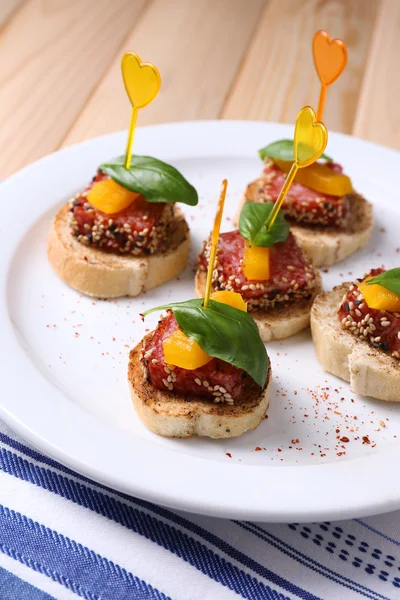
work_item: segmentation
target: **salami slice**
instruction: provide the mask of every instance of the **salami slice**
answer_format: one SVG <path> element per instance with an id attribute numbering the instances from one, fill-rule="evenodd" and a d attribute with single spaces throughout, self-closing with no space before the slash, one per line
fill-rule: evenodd
<path id="1" fill-rule="evenodd" d="M 294 236 L 290 233 L 285 242 L 273 245 L 270 249 L 270 279 L 266 281 L 250 281 L 245 277 L 242 264 L 245 246 L 245 241 L 238 230 L 220 234 L 213 277 L 213 291 L 224 290 L 239 292 L 247 303 L 249 311 L 270 308 L 280 303 L 289 302 L 311 297 L 315 286 L 315 271 L 296 242 Z M 209 240 L 204 246 L 199 259 L 199 269 L 206 271 L 208 267 L 209 245 Z"/>
<path id="2" fill-rule="evenodd" d="M 136 199 L 129 207 L 115 215 L 106 214 L 94 208 L 88 201 L 86 195 L 94 183 L 109 178 L 109 177 L 99 171 L 87 188 L 70 202 L 70 224 L 72 233 L 81 243 L 102 249 L 123 254 L 142 255 L 150 255 L 166 246 L 174 216 L 174 204 L 160 203 L 149 203 L 142 197 Z"/>

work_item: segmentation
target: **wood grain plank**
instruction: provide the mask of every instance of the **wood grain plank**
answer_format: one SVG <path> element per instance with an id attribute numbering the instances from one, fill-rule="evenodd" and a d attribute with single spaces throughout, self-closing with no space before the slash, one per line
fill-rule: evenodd
<path id="1" fill-rule="evenodd" d="M 333 37 L 344 39 L 348 47 L 349 57 L 347 68 L 338 81 L 329 88 L 323 118 L 330 129 L 345 132 L 351 131 L 368 48 L 377 11 L 377 1 L 348 0 L 305 0 L 301 2 L 294 0 L 271 0 L 265 9 L 259 26 L 248 53 L 222 114 L 223 118 L 248 119 L 293 122 L 301 107 L 307 104 L 317 107 L 319 92 L 319 80 L 314 68 L 311 45 L 314 33 L 320 29 L 325 29 Z"/>
<path id="2" fill-rule="evenodd" d="M 26 164 L 57 148 L 96 86 L 100 78 L 111 62 L 145 4 L 145 0 L 45 0 L 29 0 L 15 14 L 0 33 L 0 115 L 2 143 L 0 149 L 0 177 L 5 177 Z"/>
<path id="3" fill-rule="evenodd" d="M 23 0 L 0 0 L 0 27 L 2 27 L 8 20 L 21 4 L 22 4 Z"/>
<path id="4" fill-rule="evenodd" d="M 400 95 L 399 61 L 400 55 L 400 3 L 396 0 L 383 0 L 380 9 L 368 59 L 354 126 L 352 133 L 357 136 L 396 148 L 400 150 L 400 113 L 398 104 Z"/>
<path id="5" fill-rule="evenodd" d="M 139 114 L 138 125 L 181 120 L 214 118 L 219 115 L 264 5 L 264 0 L 198 0 L 191 2 L 180 0 L 154 0 L 120 51 L 135 51 L 145 60 L 155 63 L 160 70 L 162 81 L 161 91 L 156 100 Z M 65 146 L 89 137 L 128 127 L 130 110 L 129 102 L 123 89 L 120 71 L 120 57 L 119 55 L 64 142 Z"/>

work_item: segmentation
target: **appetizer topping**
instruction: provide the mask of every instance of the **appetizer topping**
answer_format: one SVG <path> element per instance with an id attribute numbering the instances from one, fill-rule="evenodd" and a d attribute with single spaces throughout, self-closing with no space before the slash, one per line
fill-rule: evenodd
<path id="1" fill-rule="evenodd" d="M 374 283 L 370 283 L 375 279 L 371 277 L 368 277 L 358 286 L 363 296 L 369 307 L 379 310 L 385 310 L 391 312 L 400 311 L 400 296 L 378 284 Z"/>
<path id="2" fill-rule="evenodd" d="M 270 279 L 270 253 L 268 247 L 250 246 L 247 243 L 245 246 L 243 260 L 243 271 L 247 280 L 254 281 L 266 281 Z"/>
<path id="3" fill-rule="evenodd" d="M 315 163 L 297 172 L 295 180 L 301 184 L 324 194 L 340 197 L 353 192 L 353 190 L 350 178 L 342 174 L 342 171 L 331 167 L 339 165 L 334 165 L 332 158 L 322 153 L 320 158 L 325 159 L 329 164 Z M 283 172 L 288 173 L 294 160 L 294 149 L 292 140 L 280 140 L 269 145 L 259 150 L 259 154 L 262 160 L 269 159 Z"/>
<path id="4" fill-rule="evenodd" d="M 178 202 L 194 206 L 198 204 L 198 195 L 196 190 L 183 176 L 176 168 L 155 158 L 146 156 L 132 155 L 131 159 L 132 163 L 129 168 L 125 167 L 125 156 L 117 157 L 100 165 L 99 169 L 124 188 L 142 195 L 149 203 L 173 203 Z"/>
<path id="5" fill-rule="evenodd" d="M 367 341 L 374 347 L 390 353 L 393 358 L 400 359 L 400 303 L 398 313 L 394 308 L 393 297 L 382 297 L 381 290 L 373 289 L 383 287 L 374 283 L 375 280 L 385 279 L 386 274 L 389 274 L 388 281 L 392 277 L 389 271 L 380 268 L 372 270 L 365 278 L 356 281 L 344 297 L 338 311 L 338 317 L 344 328 L 353 334 L 361 337 Z M 390 309 L 382 308 L 389 305 Z M 400 269 L 393 269 L 392 271 L 400 271 Z"/>
<path id="6" fill-rule="evenodd" d="M 284 242 L 274 244 L 269 248 L 270 262 L 270 276 L 268 281 L 258 280 L 249 281 L 245 275 L 242 267 L 244 258 L 246 242 L 238 230 L 220 234 L 216 261 L 213 273 L 213 289 L 239 292 L 247 303 L 248 311 L 268 309 L 280 303 L 311 297 L 315 286 L 315 273 L 312 267 L 297 244 L 291 232 Z M 208 267 L 210 244 L 209 240 L 204 245 L 199 258 L 199 268 L 205 272 Z"/>
<path id="7" fill-rule="evenodd" d="M 315 163 L 303 169 L 298 171 L 295 177 L 295 181 L 318 192 L 337 197 L 341 197 L 353 193 L 352 183 L 349 177 L 334 170 L 334 163 L 323 164 Z M 281 169 L 284 173 L 288 173 L 291 167 L 291 162 L 276 160 L 274 162 L 277 167 Z"/>
<path id="8" fill-rule="evenodd" d="M 247 391 L 253 388 L 254 383 L 250 375 L 242 369 L 238 368 L 219 358 L 213 358 L 203 366 L 190 370 L 169 364 L 164 355 L 163 342 L 165 338 L 170 338 L 176 331 L 180 331 L 177 321 L 171 310 L 160 322 L 153 335 L 146 339 L 143 349 L 142 359 L 148 378 L 152 385 L 158 389 L 184 395 L 188 400 L 200 397 L 219 403 L 224 402 L 230 404 L 246 398 Z"/>
<path id="9" fill-rule="evenodd" d="M 205 353 L 196 341 L 186 336 L 180 328 L 177 328 L 172 334 L 164 339 L 162 343 L 165 362 L 170 365 L 177 366 L 189 370 L 197 369 L 203 366 L 212 360 L 212 357 Z"/>
<path id="10" fill-rule="evenodd" d="M 349 198 L 347 194 L 341 197 L 320 193 L 294 180 L 284 202 L 282 210 L 289 219 L 300 223 L 320 225 L 329 225 L 337 227 L 345 227 L 349 210 Z M 258 202 L 276 202 L 287 175 L 270 159 L 266 159 L 262 175 L 259 181 L 260 186 Z M 342 167 L 337 164 L 331 163 L 325 167 L 339 174 L 342 174 Z M 297 172 L 307 171 L 308 167 Z"/>
<path id="11" fill-rule="evenodd" d="M 270 278 L 269 249 L 274 243 L 285 241 L 289 233 L 289 225 L 280 211 L 271 227 L 268 231 L 267 224 L 268 220 L 272 212 L 273 204 L 257 204 L 250 202 L 246 202 L 241 211 L 239 221 L 239 232 L 246 241 L 243 260 L 243 271 L 246 278 L 252 281 L 254 280 L 265 281 Z"/>
<path id="12" fill-rule="evenodd" d="M 172 311 L 178 325 L 186 336 L 196 341 L 202 350 L 211 357 L 217 358 L 246 372 L 260 386 L 265 385 L 268 369 L 268 357 L 264 345 L 261 340 L 258 329 L 252 317 L 244 311 L 211 299 L 206 309 L 203 305 L 204 299 L 194 299 L 183 302 L 173 303 L 151 309 L 145 312 L 144 316 L 154 311 L 166 309 Z M 174 332 L 175 328 L 162 338 L 163 339 Z"/>
<path id="13" fill-rule="evenodd" d="M 164 356 L 166 363 L 170 364 L 190 370 L 196 369 L 206 364 L 212 360 L 212 357 L 206 354 L 195 340 L 186 336 L 181 329 L 176 329 L 170 336 L 164 339 L 163 344 Z M 213 293 L 211 298 L 217 301 L 241 310 L 246 311 L 247 307 L 240 294 L 227 291 L 225 292 L 222 291 Z"/>
<path id="14" fill-rule="evenodd" d="M 101 183 L 111 182 L 108 176 L 99 171 L 85 191 L 77 195 L 69 204 L 70 225 L 72 233 L 81 243 L 105 250 L 139 256 L 146 256 L 167 247 L 168 241 L 173 233 L 176 221 L 174 204 L 154 203 L 148 203 L 142 196 L 138 196 L 122 211 L 115 214 L 109 214 L 95 208 L 88 200 L 92 189 Z"/>
<path id="15" fill-rule="evenodd" d="M 102 212 L 108 214 L 113 214 L 118 213 L 130 206 L 134 200 L 140 197 L 140 194 L 127 190 L 111 179 L 104 179 L 100 181 L 97 181 L 87 193 L 87 199 L 93 207 Z"/>

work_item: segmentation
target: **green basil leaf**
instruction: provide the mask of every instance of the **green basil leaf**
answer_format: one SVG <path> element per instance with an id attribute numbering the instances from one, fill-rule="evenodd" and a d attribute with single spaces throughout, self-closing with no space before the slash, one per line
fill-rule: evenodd
<path id="1" fill-rule="evenodd" d="M 400 268 L 395 268 L 384 272 L 371 279 L 367 280 L 365 283 L 369 285 L 377 284 L 400 296 Z"/>
<path id="2" fill-rule="evenodd" d="M 241 235 L 253 246 L 268 247 L 276 243 L 285 241 L 289 233 L 290 227 L 282 212 L 280 210 L 270 231 L 267 230 L 266 223 L 273 208 L 274 203 L 256 203 L 248 201 L 244 203 L 239 219 L 239 230 Z"/>
<path id="3" fill-rule="evenodd" d="M 100 165 L 100 169 L 107 174 L 115 181 L 128 190 L 142 194 L 148 202 L 179 202 L 193 206 L 198 205 L 198 195 L 196 190 L 183 176 L 177 169 L 155 158 L 146 156 L 132 155 L 132 164 L 128 170 L 125 166 L 125 156 L 117 157 Z"/>
<path id="4" fill-rule="evenodd" d="M 264 386 L 268 371 L 269 359 L 264 345 L 260 337 L 258 329 L 250 314 L 211 299 L 207 308 L 203 308 L 203 299 L 194 299 L 189 301 L 168 304 L 145 311 L 144 316 L 154 311 L 166 309 L 172 310 L 178 323 L 185 335 L 195 340 L 204 351 L 210 356 L 218 358 L 243 370 L 249 374 L 259 386 Z"/>
<path id="5" fill-rule="evenodd" d="M 261 159 L 263 160 L 267 157 L 274 159 L 285 161 L 294 161 L 294 157 L 293 140 L 284 139 L 272 143 L 266 146 L 258 151 Z M 320 159 L 324 159 L 330 163 L 334 160 L 326 154 L 322 154 Z"/>

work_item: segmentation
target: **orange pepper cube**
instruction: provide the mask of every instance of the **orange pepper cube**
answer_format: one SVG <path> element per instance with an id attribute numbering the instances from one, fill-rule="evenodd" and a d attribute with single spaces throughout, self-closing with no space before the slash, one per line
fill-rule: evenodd
<path id="1" fill-rule="evenodd" d="M 245 248 L 243 262 L 243 269 L 245 277 L 249 280 L 258 280 L 265 281 L 270 279 L 270 258 L 269 247 L 246 246 Z"/>
<path id="2" fill-rule="evenodd" d="M 107 214 L 114 214 L 120 212 L 130 206 L 134 200 L 140 196 L 140 194 L 128 190 L 111 179 L 107 179 L 96 182 L 87 194 L 87 198 L 90 203 L 95 208 Z"/>
<path id="3" fill-rule="evenodd" d="M 336 173 L 327 165 L 319 163 L 315 163 L 305 168 L 299 169 L 295 177 L 295 181 L 303 185 L 321 193 L 337 197 L 341 197 L 354 192 L 351 181 L 349 177 L 343 174 Z M 292 162 L 283 161 L 274 159 L 273 161 L 283 172 L 288 173 L 292 165 Z"/>
<path id="4" fill-rule="evenodd" d="M 366 302 L 371 309 L 384 310 L 391 312 L 400 312 L 400 296 L 378 284 L 367 285 L 366 281 L 372 277 L 369 277 L 361 283 L 358 286 Z"/>
<path id="5" fill-rule="evenodd" d="M 239 293 L 234 292 L 224 290 L 226 291 L 217 291 L 211 294 L 211 299 L 221 303 L 226 304 L 234 308 L 247 312 L 247 304 Z"/>
<path id="6" fill-rule="evenodd" d="M 181 329 L 176 329 L 172 334 L 163 340 L 164 361 L 168 364 L 190 370 L 194 370 L 203 366 L 212 360 L 212 358 L 204 352 L 196 341 L 186 336 Z"/>

